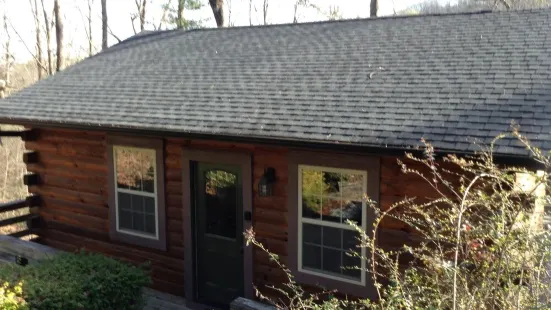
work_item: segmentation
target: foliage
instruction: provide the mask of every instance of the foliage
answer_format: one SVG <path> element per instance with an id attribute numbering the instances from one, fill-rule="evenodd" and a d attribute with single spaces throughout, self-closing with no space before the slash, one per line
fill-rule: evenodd
<path id="1" fill-rule="evenodd" d="M 25 301 L 22 297 L 23 293 L 22 284 L 21 282 L 17 283 L 13 288 L 8 284 L 10 283 L 4 282 L 0 288 L 0 310 L 25 310 L 29 309 Z"/>
<path id="2" fill-rule="evenodd" d="M 323 291 L 319 294 L 308 294 L 294 279 L 290 272 L 277 257 L 256 240 L 253 231 L 246 232 L 247 240 L 269 254 L 271 259 L 285 271 L 288 281 L 283 287 L 272 287 L 281 298 L 275 299 L 267 297 L 259 290 L 258 295 L 281 309 L 343 309 L 347 308 L 390 309 L 539 309 L 551 307 L 551 259 L 551 237 L 548 231 L 541 229 L 543 206 L 551 200 L 544 193 L 549 183 L 547 176 L 551 168 L 551 153 L 545 154 L 534 147 L 515 129 L 512 135 L 525 146 L 535 161 L 539 162 L 543 170 L 536 172 L 516 167 L 505 167 L 494 162 L 493 147 L 506 137 L 501 135 L 485 150 L 474 156 L 461 158 L 451 155 L 437 161 L 431 144 L 425 143 L 425 155 L 422 159 L 407 153 L 407 164 L 399 160 L 403 173 L 415 176 L 432 190 L 431 197 L 408 198 L 380 210 L 374 202 L 365 199 L 377 211 L 372 231 L 363 231 L 352 223 L 361 234 L 361 247 L 367 248 L 367 273 L 378 295 L 378 301 L 337 299 L 332 292 Z M 398 248 L 386 248 L 377 238 L 384 238 L 380 225 L 388 218 L 404 223 L 409 229 L 409 242 Z"/>
<path id="3" fill-rule="evenodd" d="M 182 17 L 182 20 L 178 20 L 177 3 L 175 7 L 170 0 L 168 3 L 162 5 L 164 10 L 168 11 L 168 24 L 175 28 L 177 27 L 180 22 L 182 26 L 181 29 L 188 30 L 192 29 L 205 28 L 204 20 L 200 19 L 193 19 L 188 17 L 189 13 L 193 14 L 195 12 L 199 11 L 203 6 L 203 2 L 199 0 L 178 0 L 174 2 L 183 1 L 184 7 L 184 13 Z"/>
<path id="4" fill-rule="evenodd" d="M 99 254 L 91 254 L 82 252 L 77 254 L 67 253 L 60 253 L 53 258 L 42 261 L 34 265 L 22 266 L 7 264 L 0 266 L 0 281 L 6 281 L 10 283 L 22 283 L 22 296 L 30 308 L 37 309 L 139 309 L 142 304 L 142 287 L 150 282 L 149 278 L 143 268 L 131 266 Z M 21 293 L 16 286 L 15 291 Z"/>

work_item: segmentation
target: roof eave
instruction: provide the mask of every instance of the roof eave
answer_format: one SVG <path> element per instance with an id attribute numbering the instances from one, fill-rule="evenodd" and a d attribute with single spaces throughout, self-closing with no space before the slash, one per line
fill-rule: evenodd
<path id="1" fill-rule="evenodd" d="M 248 135 L 242 136 L 217 133 L 213 134 L 154 129 L 113 126 L 88 125 L 75 123 L 67 123 L 21 119 L 15 119 L 11 118 L 7 119 L 0 118 L 0 123 L 25 126 L 31 128 L 56 128 L 82 130 L 101 131 L 134 135 L 173 137 L 207 140 L 213 140 L 238 143 L 250 143 L 277 146 L 283 146 L 293 148 L 326 150 L 352 152 L 359 152 L 379 155 L 396 156 L 403 156 L 407 153 L 411 153 L 417 156 L 422 156 L 424 151 L 423 147 L 401 146 L 387 146 L 341 142 L 299 139 L 275 137 L 255 136 Z M 494 153 L 494 161 L 501 164 L 521 166 L 534 169 L 541 169 L 541 164 L 531 157 L 527 156 L 498 153 Z M 435 148 L 435 156 L 441 157 L 451 154 L 455 154 L 459 156 L 471 156 L 476 153 L 473 151 Z"/>

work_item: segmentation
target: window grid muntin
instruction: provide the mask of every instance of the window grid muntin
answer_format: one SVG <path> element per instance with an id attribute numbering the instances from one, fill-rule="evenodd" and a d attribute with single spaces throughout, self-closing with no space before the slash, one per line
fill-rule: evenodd
<path id="1" fill-rule="evenodd" d="M 338 275 L 328 271 L 307 269 L 303 268 L 303 257 L 302 253 L 303 249 L 303 223 L 306 223 L 348 230 L 355 230 L 353 227 L 345 223 L 338 223 L 329 221 L 323 221 L 321 211 L 320 214 L 320 219 L 307 218 L 303 218 L 302 212 L 303 172 L 305 170 L 311 170 L 323 172 L 331 172 L 343 174 L 358 174 L 362 175 L 363 182 L 362 187 L 362 194 L 367 192 L 367 171 L 335 168 L 320 166 L 298 165 L 298 220 L 298 270 L 301 272 L 349 283 L 365 285 L 366 281 L 365 268 L 365 260 L 361 258 L 361 268 L 360 281 L 355 278 L 350 277 L 343 274 Z M 367 211 L 366 202 L 362 198 L 362 223 L 360 227 L 365 231 L 367 222 Z M 363 246 L 360 251 L 360 256 L 365 257 L 366 251 Z M 321 265 L 323 269 L 323 252 L 322 250 L 321 261 Z M 342 221 L 342 199 L 341 202 L 341 212 L 340 216 Z M 341 245 L 342 243 L 343 234 L 341 231 Z M 322 230 L 322 245 L 323 243 L 323 228 Z M 324 246 L 316 245 L 317 246 L 323 249 Z M 343 193 L 339 190 L 341 198 Z M 341 254 L 341 264 L 343 259 Z"/>
<path id="2" fill-rule="evenodd" d="M 114 184 L 115 188 L 116 224 L 116 231 L 123 233 L 150 239 L 159 240 L 158 205 L 157 188 L 158 184 L 157 175 L 158 177 L 157 164 L 157 155 L 155 149 L 143 148 L 128 146 L 122 146 L 116 145 L 112 146 L 113 150 Z M 151 153 L 153 157 L 154 180 L 153 193 L 149 192 L 120 188 L 118 188 L 118 178 L 117 171 L 118 173 L 117 160 L 117 150 L 127 150 L 141 152 Z M 155 233 L 154 235 L 139 231 L 120 228 L 119 213 L 120 215 L 119 202 L 119 192 L 129 194 L 153 198 L 155 205 L 155 217 L 154 221 L 155 225 Z M 131 210 L 132 215 L 135 211 Z"/>

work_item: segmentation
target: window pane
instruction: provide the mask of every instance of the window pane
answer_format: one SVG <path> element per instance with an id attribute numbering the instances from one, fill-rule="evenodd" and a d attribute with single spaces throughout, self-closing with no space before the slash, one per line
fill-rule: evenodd
<path id="1" fill-rule="evenodd" d="M 321 247 L 308 245 L 304 244 L 303 247 L 302 256 L 303 264 L 303 268 L 311 268 L 320 270 L 321 268 Z"/>
<path id="2" fill-rule="evenodd" d="M 118 208 L 121 210 L 130 210 L 132 209 L 131 200 L 131 195 L 129 194 L 119 192 L 117 193 L 118 199 Z"/>
<path id="3" fill-rule="evenodd" d="M 342 222 L 345 223 L 347 219 L 353 221 L 357 223 L 357 225 L 362 225 L 362 201 L 357 201 L 345 200 L 343 201 Z"/>
<path id="4" fill-rule="evenodd" d="M 326 247 L 332 247 L 338 249 L 342 249 L 342 229 L 335 228 L 329 227 L 323 227 L 323 246 Z"/>
<path id="5" fill-rule="evenodd" d="M 132 213 L 129 211 L 127 211 L 119 209 L 119 214 L 118 218 L 119 222 L 119 228 L 122 229 L 132 229 Z"/>
<path id="6" fill-rule="evenodd" d="M 359 236 L 360 238 L 360 233 L 356 231 L 348 230 L 343 230 L 343 249 L 346 251 L 351 251 L 360 252 L 361 250 L 359 247 L 360 243 Z"/>
<path id="7" fill-rule="evenodd" d="M 342 273 L 347 276 L 358 279 L 362 278 L 361 277 L 361 269 L 355 269 L 357 268 L 361 268 L 361 259 L 358 257 L 350 257 L 352 256 L 345 254 L 347 253 L 343 253 L 343 266 Z"/>
<path id="8" fill-rule="evenodd" d="M 156 227 L 155 216 L 153 215 L 145 215 L 145 227 L 144 231 L 147 233 L 152 234 L 154 235 L 156 232 Z"/>
<path id="9" fill-rule="evenodd" d="M 212 234 L 218 235 L 230 238 L 235 238 L 237 229 L 236 225 L 238 190 L 236 175 L 222 170 L 210 170 L 205 173 L 205 196 L 206 204 L 205 208 L 206 216 L 206 232 Z"/>
<path id="10" fill-rule="evenodd" d="M 321 245 L 322 226 L 310 224 L 303 224 L 303 228 L 302 233 L 304 242 L 316 244 Z"/>
<path id="11" fill-rule="evenodd" d="M 322 171 L 310 170 L 307 168 L 302 168 L 302 192 L 303 196 L 321 195 L 322 191 Z"/>
<path id="12" fill-rule="evenodd" d="M 364 176 L 360 174 L 342 174 L 342 186 L 341 190 L 342 194 L 342 197 L 346 199 L 359 200 L 361 201 L 364 195 L 363 190 L 364 181 Z"/>
<path id="13" fill-rule="evenodd" d="M 134 212 L 138 212 L 143 213 L 144 211 L 144 197 L 137 195 L 130 195 L 131 197 L 131 201 L 132 209 Z"/>
<path id="14" fill-rule="evenodd" d="M 116 169 L 117 187 L 123 189 L 128 189 L 153 193 L 154 191 L 155 159 L 155 154 L 154 150 L 114 147 Z"/>
<path id="15" fill-rule="evenodd" d="M 328 272 L 337 273 L 341 273 L 341 255 L 342 251 L 325 248 L 323 248 L 323 270 Z"/>
<path id="16" fill-rule="evenodd" d="M 316 196 L 304 196 L 303 194 L 302 199 L 302 217 L 307 218 L 309 218 L 320 219 L 321 215 L 321 209 L 320 211 L 321 202 L 321 198 L 320 198 Z"/>
<path id="17" fill-rule="evenodd" d="M 328 172 L 323 172 L 323 190 L 322 194 L 325 196 L 328 196 L 336 198 L 340 198 L 340 191 L 341 175 L 340 173 Z"/>
<path id="18" fill-rule="evenodd" d="M 137 231 L 144 232 L 145 230 L 145 225 L 144 220 L 145 222 L 144 214 L 142 213 L 133 213 L 132 216 L 133 221 L 133 225 L 132 229 Z"/>
<path id="19" fill-rule="evenodd" d="M 322 220 L 326 221 L 335 222 L 340 222 L 341 220 L 341 200 L 339 199 L 322 198 Z"/>
<path id="20" fill-rule="evenodd" d="M 149 214 L 155 214 L 155 199 L 151 197 L 144 197 L 145 208 L 145 212 Z"/>

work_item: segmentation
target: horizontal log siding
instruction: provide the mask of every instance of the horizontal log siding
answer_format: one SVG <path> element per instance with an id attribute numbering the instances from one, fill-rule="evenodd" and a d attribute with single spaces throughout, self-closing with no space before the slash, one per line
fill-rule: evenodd
<path id="1" fill-rule="evenodd" d="M 182 161 L 183 146 L 207 150 L 246 152 L 252 154 L 253 172 L 253 224 L 258 240 L 274 253 L 278 255 L 284 264 L 288 261 L 287 252 L 288 228 L 287 183 L 288 178 L 287 149 L 282 147 L 271 147 L 208 141 L 171 138 L 165 139 L 165 167 L 167 215 L 167 234 L 168 250 L 164 252 L 111 241 L 108 234 L 107 176 L 107 146 L 105 133 L 50 129 L 40 129 L 38 141 L 26 142 L 26 149 L 39 151 L 39 162 L 28 166 L 28 170 L 40 174 L 43 184 L 29 188 L 31 192 L 41 194 L 44 201 L 44 208 L 39 209 L 45 223 L 41 238 L 45 244 L 64 250 L 72 251 L 82 247 L 135 263 L 152 262 L 153 287 L 172 294 L 183 295 L 184 289 L 184 250 L 183 246 Z M 380 202 L 382 208 L 386 209 L 393 203 L 407 197 L 431 198 L 434 192 L 416 176 L 404 175 L 397 163 L 397 157 L 381 157 Z M 261 287 L 267 284 L 277 284 L 286 280 L 285 275 L 263 252 L 254 249 L 254 284 Z M 406 227 L 398 221 L 385 221 L 381 227 L 389 232 L 381 242 L 394 246 L 399 246 L 410 237 Z M 257 191 L 257 185 L 267 166 L 276 169 L 277 180 L 271 197 L 259 197 Z M 414 168 L 420 168 L 419 164 L 412 164 Z"/>
<path id="2" fill-rule="evenodd" d="M 166 173 L 166 194 L 173 199 L 168 199 L 168 248 L 166 252 L 144 248 L 110 240 L 109 236 L 107 146 L 105 133 L 52 129 L 40 129 L 38 140 L 26 142 L 26 149 L 37 151 L 39 155 L 38 163 L 28 164 L 28 170 L 39 174 L 43 184 L 30 187 L 30 192 L 40 194 L 43 198 L 43 207 L 39 210 L 44 223 L 40 239 L 46 244 L 62 250 L 72 251 L 84 248 L 90 251 L 101 253 L 137 264 L 151 262 L 151 272 L 154 288 L 178 295 L 183 295 L 183 281 L 184 255 L 182 231 L 181 198 L 181 173 Z M 173 152 L 165 151 L 165 171 L 180 171 L 181 159 L 176 155 L 176 164 L 171 161 Z M 173 150 L 167 143 L 166 150 Z"/>

